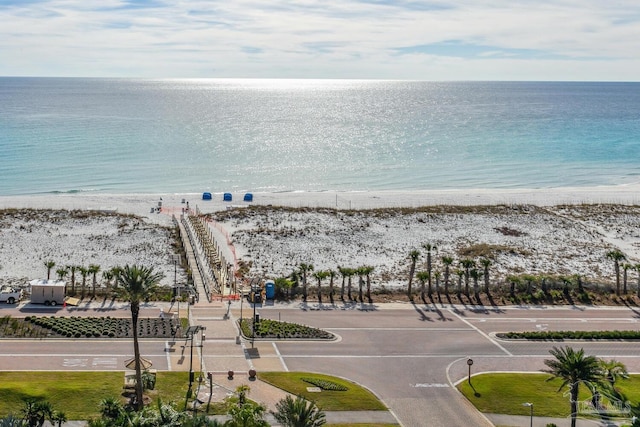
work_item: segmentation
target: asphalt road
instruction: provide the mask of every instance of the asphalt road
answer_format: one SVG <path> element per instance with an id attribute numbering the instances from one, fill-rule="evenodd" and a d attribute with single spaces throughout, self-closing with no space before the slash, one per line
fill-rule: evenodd
<path id="1" fill-rule="evenodd" d="M 486 421 L 452 388 L 455 383 L 466 379 L 468 374 L 467 358 L 473 359 L 472 373 L 495 371 L 536 371 L 545 368 L 544 360 L 550 358 L 549 352 L 554 343 L 503 341 L 495 339 L 495 332 L 539 330 L 602 330 L 613 329 L 636 330 L 640 328 L 638 313 L 630 309 L 514 308 L 499 310 L 466 310 L 462 308 L 417 305 L 386 306 L 372 311 L 359 310 L 359 305 L 347 310 L 311 310 L 272 308 L 266 307 L 259 310 L 261 317 L 306 324 L 328 330 L 341 337 L 338 342 L 321 344 L 310 342 L 279 342 L 275 344 L 283 365 L 290 371 L 309 370 L 341 376 L 356 381 L 377 393 L 405 426 L 445 426 L 486 425 Z M 622 360 L 631 372 L 640 372 L 640 343 L 571 343 L 574 347 L 582 347 L 589 354 Z M 555 343 L 559 347 L 569 343 Z"/>
<path id="2" fill-rule="evenodd" d="M 537 371 L 544 368 L 544 360 L 550 357 L 549 350 L 555 345 L 573 345 L 599 357 L 617 359 L 625 363 L 630 372 L 640 372 L 640 343 L 609 342 L 603 343 L 558 343 L 503 341 L 496 339 L 494 333 L 503 331 L 640 329 L 639 313 L 629 308 L 539 308 L 517 307 L 495 310 L 474 310 L 468 307 L 437 307 L 420 304 L 390 304 L 371 307 L 360 305 L 327 309 L 312 306 L 284 305 L 256 308 L 261 317 L 310 325 L 328 330 L 340 337 L 335 342 L 256 342 L 254 353 L 246 351 L 251 345 L 236 345 L 233 324 L 223 319 L 224 306 L 199 304 L 191 309 L 192 322 L 207 326 L 202 360 L 208 371 L 225 371 L 229 368 L 239 371 L 253 367 L 259 370 L 315 371 L 344 377 L 364 385 L 380 397 L 404 426 L 477 426 L 492 425 L 456 392 L 454 384 L 467 379 L 468 372 L 467 359 L 473 358 L 472 374 L 493 371 Z M 0 366 L 2 370 L 124 370 L 124 361 L 132 355 L 131 340 L 2 340 L 0 347 Z M 141 340 L 142 353 L 159 370 L 188 370 L 188 346 L 186 342 L 177 342 L 169 353 L 165 340 Z M 96 314 L 129 316 L 126 306 L 82 310 L 89 315 Z M 32 314 L 24 310 L 2 306 L 0 316 Z M 160 306 L 144 307 L 146 316 L 159 316 Z M 240 302 L 234 302 L 231 309 L 232 319 L 240 316 Z M 249 316 L 251 308 L 245 301 L 243 316 Z M 56 309 L 58 315 L 66 313 Z M 199 352 L 196 348 L 196 364 Z"/>

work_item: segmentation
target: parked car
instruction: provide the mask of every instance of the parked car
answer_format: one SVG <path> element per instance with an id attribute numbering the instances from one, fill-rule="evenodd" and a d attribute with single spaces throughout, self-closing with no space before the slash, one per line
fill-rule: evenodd
<path id="1" fill-rule="evenodd" d="M 5 302 L 9 304 L 13 304 L 21 300 L 23 293 L 21 289 L 16 290 L 15 288 L 9 287 L 3 287 L 0 291 L 0 302 Z"/>

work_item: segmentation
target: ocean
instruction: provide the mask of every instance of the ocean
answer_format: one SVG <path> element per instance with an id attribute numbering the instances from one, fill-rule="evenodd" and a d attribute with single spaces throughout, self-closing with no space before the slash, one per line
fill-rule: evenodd
<path id="1" fill-rule="evenodd" d="M 438 82 L 341 80 L 146 79 L 21 78 L 4 77 L 0 79 L 0 195 L 88 192 L 105 193 L 152 193 L 334 191 L 549 188 L 629 184 L 640 182 L 640 83 L 542 82 Z"/>

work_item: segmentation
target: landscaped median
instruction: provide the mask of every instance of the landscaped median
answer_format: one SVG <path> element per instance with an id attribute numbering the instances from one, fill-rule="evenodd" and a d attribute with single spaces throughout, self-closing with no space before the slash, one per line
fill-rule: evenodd
<path id="1" fill-rule="evenodd" d="M 318 407 L 325 411 L 384 411 L 388 410 L 373 393 L 357 384 L 347 380 L 327 375 L 304 372 L 266 372 L 257 374 L 259 379 L 284 390 L 292 394 L 301 396 L 308 400 L 315 402 Z"/>
<path id="2" fill-rule="evenodd" d="M 337 339 L 335 335 L 327 331 L 320 329 L 298 324 L 267 319 L 262 319 L 254 323 L 252 319 L 242 318 L 238 322 L 243 337 L 247 339 L 255 338 L 260 339 L 271 339 L 273 340 L 280 339 L 331 340 Z"/>
<path id="3" fill-rule="evenodd" d="M 515 332 L 496 333 L 495 336 L 500 339 L 525 340 L 550 341 L 577 340 L 608 340 L 612 341 L 625 340 L 640 340 L 640 331 L 632 330 L 624 330 L 622 331 L 537 331 Z"/>

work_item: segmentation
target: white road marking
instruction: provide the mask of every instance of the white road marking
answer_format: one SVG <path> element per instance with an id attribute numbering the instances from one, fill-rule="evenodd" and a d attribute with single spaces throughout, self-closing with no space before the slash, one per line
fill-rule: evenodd
<path id="1" fill-rule="evenodd" d="M 289 370 L 275 342 L 272 342 L 272 345 L 274 349 L 276 354 L 280 361 L 283 367 L 284 371 L 288 372 Z"/>
<path id="2" fill-rule="evenodd" d="M 481 330 L 473 325 L 465 319 L 457 314 L 452 310 L 450 310 L 450 314 L 451 313 L 464 323 L 468 325 L 472 328 L 477 332 L 483 336 L 508 355 L 513 355 L 495 340 L 491 338 L 491 337 Z"/>
<path id="3" fill-rule="evenodd" d="M 93 358 L 92 365 L 93 366 L 105 366 L 116 367 L 117 365 L 117 358 L 113 357 L 109 358 Z"/>
<path id="4" fill-rule="evenodd" d="M 429 383 L 418 383 L 413 385 L 413 387 L 418 388 L 450 388 L 449 384 Z"/>
<path id="5" fill-rule="evenodd" d="M 63 362 L 63 366 L 66 367 L 86 367 L 88 363 L 88 359 L 85 359 L 77 358 L 75 359 L 64 359 Z"/>

